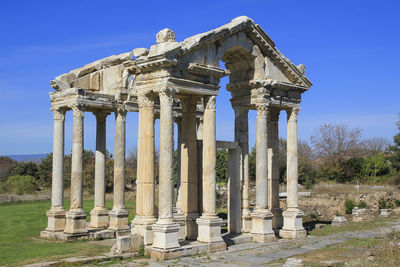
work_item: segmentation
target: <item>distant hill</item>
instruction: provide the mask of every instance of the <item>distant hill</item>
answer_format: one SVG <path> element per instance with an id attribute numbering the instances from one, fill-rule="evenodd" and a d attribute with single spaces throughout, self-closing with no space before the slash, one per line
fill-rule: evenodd
<path id="1" fill-rule="evenodd" d="M 4 155 L 2 156 L 8 157 L 18 162 L 40 162 L 42 161 L 40 160 L 46 156 L 46 154 L 25 154 L 21 155 Z"/>

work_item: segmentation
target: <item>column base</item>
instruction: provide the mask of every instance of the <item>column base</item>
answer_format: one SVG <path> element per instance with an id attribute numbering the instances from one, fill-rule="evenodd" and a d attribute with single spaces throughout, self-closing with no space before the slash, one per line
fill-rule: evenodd
<path id="1" fill-rule="evenodd" d="M 248 209 L 243 209 L 242 214 L 242 232 L 249 233 L 251 231 L 252 223 L 251 211 Z"/>
<path id="2" fill-rule="evenodd" d="M 174 213 L 173 218 L 174 216 L 174 222 L 178 224 L 179 225 L 178 236 L 178 240 L 181 241 L 185 240 L 185 214 L 183 213 Z"/>
<path id="3" fill-rule="evenodd" d="M 62 207 L 52 207 L 49 211 L 45 212 L 48 218 L 48 225 L 45 231 L 52 232 L 60 232 L 64 231 L 66 223 L 66 212 L 64 208 Z"/>
<path id="4" fill-rule="evenodd" d="M 94 230 L 105 229 L 108 227 L 108 217 L 109 215 L 107 210 L 103 207 L 95 207 L 92 211 L 91 209 L 90 215 L 91 215 L 89 228 Z"/>
<path id="5" fill-rule="evenodd" d="M 83 209 L 78 209 L 74 210 L 71 210 L 67 212 L 66 213 L 66 224 L 65 228 L 64 233 L 73 235 L 76 234 L 85 234 L 89 231 L 86 228 L 86 214 Z"/>
<path id="6" fill-rule="evenodd" d="M 171 222 L 167 224 L 162 224 L 164 223 L 158 221 L 157 223 L 152 226 L 154 237 L 152 247 L 164 250 L 174 249 L 175 248 L 179 248 L 180 246 L 178 242 L 178 237 L 179 225 L 175 223 L 172 220 Z"/>
<path id="7" fill-rule="evenodd" d="M 109 212 L 110 220 L 108 229 L 115 230 L 129 230 L 128 220 L 128 216 L 129 214 L 127 210 L 123 209 L 119 209 L 117 210 L 113 210 Z"/>
<path id="8" fill-rule="evenodd" d="M 222 219 L 215 215 L 216 216 L 207 216 L 203 214 L 201 217 L 196 220 L 196 222 L 198 226 L 198 235 L 197 240 L 201 242 L 210 243 L 224 242 L 221 236 L 221 229 Z"/>
<path id="9" fill-rule="evenodd" d="M 143 238 L 144 245 L 148 245 L 153 243 L 153 238 L 154 240 L 153 234 L 152 225 L 156 223 L 157 221 L 156 217 L 152 216 L 140 216 L 136 215 L 134 219 L 132 220 L 131 225 L 131 235 L 136 234 L 142 236 Z"/>
<path id="10" fill-rule="evenodd" d="M 279 233 L 280 237 L 290 239 L 298 238 L 302 238 L 307 236 L 307 233 L 303 226 L 302 222 L 302 218 L 304 215 L 304 213 L 298 209 L 288 209 L 282 213 L 284 221 L 284 223 L 283 227 L 280 231 Z"/>
<path id="11" fill-rule="evenodd" d="M 279 234 L 279 230 L 282 229 L 283 225 L 283 222 L 282 209 L 278 208 L 276 208 L 272 210 L 271 211 L 273 215 L 272 222 L 272 227 L 276 234 Z"/>
<path id="12" fill-rule="evenodd" d="M 261 210 L 257 210 L 253 212 L 251 216 L 252 218 L 252 225 L 251 232 L 253 239 L 254 242 L 263 243 L 271 242 L 276 241 L 276 238 L 274 232 L 272 228 L 272 222 L 273 214 L 268 210 L 263 210 L 265 209 Z"/>

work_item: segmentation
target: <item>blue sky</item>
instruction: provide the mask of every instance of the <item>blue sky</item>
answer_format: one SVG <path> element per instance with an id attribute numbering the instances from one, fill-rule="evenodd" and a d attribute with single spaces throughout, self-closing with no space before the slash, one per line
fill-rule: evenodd
<path id="1" fill-rule="evenodd" d="M 53 124 L 48 93 L 52 90 L 48 81 L 61 74 L 101 58 L 129 51 L 138 47 L 149 47 L 155 43 L 155 36 L 158 31 L 166 27 L 174 29 L 178 42 L 194 34 L 207 31 L 227 23 L 237 16 L 248 15 L 268 33 L 282 53 L 296 64 L 306 64 L 307 75 L 314 85 L 304 94 L 299 121 L 299 138 L 306 141 L 323 122 L 343 123 L 353 127 L 360 127 L 365 137 L 381 136 L 391 138 L 396 132 L 395 124 L 400 110 L 400 91 L 397 82 L 399 67 L 400 20 L 398 14 L 400 2 L 393 1 L 236 1 L 97 1 L 2 1 L 0 12 L 0 154 L 14 154 L 47 153 L 52 150 L 52 136 Z M 226 78 L 221 83 L 220 94 L 217 99 L 217 137 L 221 140 L 233 140 L 233 113 L 229 101 L 230 95 L 225 89 Z M 129 112 L 127 120 L 127 150 L 134 148 L 137 142 L 137 114 Z M 95 120 L 92 114 L 87 113 L 85 120 L 85 149 L 95 149 Z M 70 153 L 72 138 L 72 116 L 68 113 L 66 121 L 66 153 Z M 107 148 L 113 152 L 114 117 L 109 115 L 107 130 Z M 255 112 L 250 112 L 250 145 L 255 143 Z M 280 116 L 280 135 L 284 137 L 286 133 L 285 123 L 286 114 Z"/>

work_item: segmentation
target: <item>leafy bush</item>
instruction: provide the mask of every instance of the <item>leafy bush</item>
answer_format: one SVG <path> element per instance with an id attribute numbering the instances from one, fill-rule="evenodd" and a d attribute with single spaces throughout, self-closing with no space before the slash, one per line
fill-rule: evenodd
<path id="1" fill-rule="evenodd" d="M 145 254 L 145 248 L 144 243 L 141 243 L 138 249 L 138 256 L 139 256 L 143 257 Z"/>
<path id="2" fill-rule="evenodd" d="M 368 207 L 367 203 L 365 201 L 361 200 L 357 205 L 358 208 L 363 209 Z"/>
<path id="3" fill-rule="evenodd" d="M 352 211 L 356 205 L 355 201 L 352 199 L 346 199 L 344 204 L 345 206 L 345 213 L 348 214 L 352 214 Z"/>
<path id="4" fill-rule="evenodd" d="M 367 158 L 362 162 L 361 167 L 361 173 L 363 176 L 370 177 L 375 177 L 385 175 L 389 173 L 390 169 L 385 157 L 382 153 L 379 153 Z"/>
<path id="5" fill-rule="evenodd" d="M 23 176 L 18 175 L 16 176 L 11 176 L 7 181 L 7 182 L 12 188 L 14 192 L 18 194 L 31 193 L 35 192 L 38 188 L 37 182 L 35 178 L 31 176 L 27 175 Z"/>

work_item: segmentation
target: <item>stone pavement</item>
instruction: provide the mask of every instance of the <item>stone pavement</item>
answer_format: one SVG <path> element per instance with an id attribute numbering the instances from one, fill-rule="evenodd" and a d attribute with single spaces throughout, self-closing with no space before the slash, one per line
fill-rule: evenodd
<path id="1" fill-rule="evenodd" d="M 294 240 L 285 240 L 281 239 L 276 242 L 266 244 L 254 243 L 248 243 L 230 246 L 226 251 L 211 253 L 205 255 L 179 258 L 179 259 L 160 262 L 145 260 L 134 260 L 133 262 L 122 264 L 117 264 L 114 266 L 135 266 L 143 264 L 154 267 L 159 266 L 264 266 L 275 260 L 295 256 L 293 255 L 303 254 L 315 250 L 320 249 L 333 244 L 343 243 L 353 238 L 372 238 L 382 235 L 386 235 L 394 231 L 400 231 L 400 219 L 398 222 L 391 223 L 373 230 L 367 230 L 334 234 L 326 236 L 309 236 L 306 238 Z"/>

